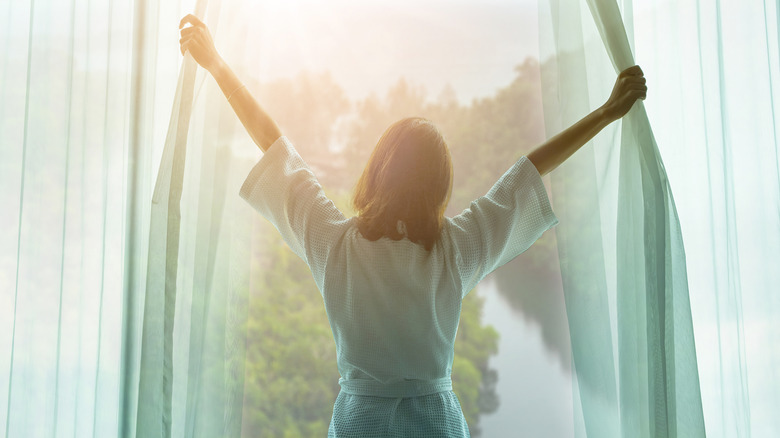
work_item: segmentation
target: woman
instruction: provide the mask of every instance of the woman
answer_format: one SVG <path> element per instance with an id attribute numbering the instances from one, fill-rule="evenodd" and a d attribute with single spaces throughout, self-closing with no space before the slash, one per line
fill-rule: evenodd
<path id="1" fill-rule="evenodd" d="M 620 73 L 609 100 L 601 107 L 517 161 L 488 192 L 455 218 L 443 217 L 452 187 L 452 166 L 449 151 L 441 134 L 431 122 L 420 118 L 406 118 L 390 126 L 378 142 L 357 185 L 353 201 L 359 215 L 347 219 L 324 194 L 314 175 L 276 125 L 217 53 L 206 25 L 190 14 L 181 20 L 181 42 L 182 55 L 188 50 L 196 62 L 212 74 L 252 139 L 265 153 L 241 187 L 240 195 L 274 224 L 290 247 L 309 265 L 324 302 L 336 344 L 341 389 L 335 403 L 328 436 L 447 436 L 469 436 L 468 428 L 450 379 L 461 301 L 484 276 L 529 248 L 545 231 L 558 223 L 549 203 L 541 177 L 559 165 L 607 125 L 625 115 L 637 99 L 645 99 L 647 87 L 641 70 L 637 65 Z"/>

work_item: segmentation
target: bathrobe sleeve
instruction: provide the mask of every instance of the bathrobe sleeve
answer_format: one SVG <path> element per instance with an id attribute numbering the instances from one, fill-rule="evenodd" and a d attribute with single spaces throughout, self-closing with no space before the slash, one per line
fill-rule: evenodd
<path id="1" fill-rule="evenodd" d="M 465 297 L 486 275 L 528 249 L 544 232 L 557 224 L 558 220 L 552 210 L 548 196 L 540 175 L 531 161 L 525 156 L 519 159 L 494 185 L 487 194 L 472 202 L 469 207 L 460 214 L 446 221 L 442 238 L 446 240 L 452 251 L 461 286 L 461 296 Z"/>
<path id="2" fill-rule="evenodd" d="M 342 213 L 324 193 L 315 176 L 286 137 L 281 137 L 273 143 L 251 171 L 240 189 L 240 196 L 274 225 L 290 248 L 309 265 L 316 282 L 321 292 L 327 260 L 331 250 L 345 229 L 346 219 Z"/>

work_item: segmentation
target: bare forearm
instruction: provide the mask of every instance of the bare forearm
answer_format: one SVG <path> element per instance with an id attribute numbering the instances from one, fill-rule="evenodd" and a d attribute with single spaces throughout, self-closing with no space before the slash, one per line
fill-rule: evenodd
<path id="1" fill-rule="evenodd" d="M 526 156 L 531 161 L 542 176 L 556 168 L 596 135 L 605 127 L 615 120 L 604 108 L 600 107 L 586 116 L 570 127 L 540 145 Z"/>
<path id="2" fill-rule="evenodd" d="M 282 135 L 280 129 L 272 118 L 266 113 L 228 65 L 224 61 L 220 60 L 209 70 L 219 86 L 234 111 L 256 145 L 265 151 Z"/>

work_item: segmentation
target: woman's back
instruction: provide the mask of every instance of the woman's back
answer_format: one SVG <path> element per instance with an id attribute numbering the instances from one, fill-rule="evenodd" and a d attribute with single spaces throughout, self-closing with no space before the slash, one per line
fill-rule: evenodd
<path id="1" fill-rule="evenodd" d="M 443 220 L 441 234 L 430 250 L 405 238 L 395 240 L 385 237 L 370 241 L 360 234 L 357 218 L 347 219 L 325 195 L 316 179 L 288 140 L 282 137 L 270 147 L 242 185 L 241 196 L 273 223 L 292 250 L 307 262 L 323 298 L 336 344 L 341 390 L 335 403 L 329 436 L 468 436 L 468 428 L 450 380 L 456 334 L 462 299 L 487 274 L 528 248 L 545 231 L 557 223 L 540 177 L 532 163 L 523 157 L 503 175 L 486 195 L 476 200 L 461 215 Z"/>
<path id="2" fill-rule="evenodd" d="M 428 380 L 450 377 L 453 351 L 460 312 L 461 298 L 452 261 L 442 240 L 429 251 L 408 239 L 394 240 L 383 238 L 372 242 L 362 237 L 355 226 L 349 226 L 340 244 L 334 245 L 325 271 L 324 300 L 337 348 L 339 370 L 343 379 L 373 379 L 386 384 L 409 379 Z"/>
<path id="3" fill-rule="evenodd" d="M 394 240 L 386 238 L 370 241 L 362 237 L 353 224 L 347 230 L 341 242 L 333 249 L 326 268 L 324 290 L 324 302 L 337 347 L 337 358 L 342 390 L 337 398 L 328 436 L 468 436 L 468 428 L 450 380 L 455 338 L 460 313 L 461 299 L 443 246 L 439 243 L 430 251 L 408 239 Z"/>

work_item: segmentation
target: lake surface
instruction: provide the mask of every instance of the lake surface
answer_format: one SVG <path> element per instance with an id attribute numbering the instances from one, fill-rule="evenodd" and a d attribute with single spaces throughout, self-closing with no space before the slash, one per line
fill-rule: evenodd
<path id="1" fill-rule="evenodd" d="M 494 413 L 482 416 L 480 422 L 483 437 L 573 437 L 572 382 L 570 371 L 562 366 L 559 360 L 544 343 L 539 324 L 512 309 L 507 300 L 501 293 L 495 280 L 489 277 L 479 285 L 478 293 L 484 298 L 483 323 L 492 325 L 499 333 L 499 352 L 490 361 L 490 367 L 498 371 L 498 382 L 496 389 L 500 402 L 498 410 Z M 564 310 L 560 309 L 561 314 L 565 316 Z"/>

